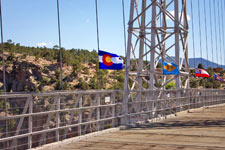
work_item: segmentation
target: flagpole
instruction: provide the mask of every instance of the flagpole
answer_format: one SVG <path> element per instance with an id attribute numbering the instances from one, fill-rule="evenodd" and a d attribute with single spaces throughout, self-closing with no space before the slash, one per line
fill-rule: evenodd
<path id="1" fill-rule="evenodd" d="M 99 51 L 99 31 L 98 18 L 98 5 L 97 0 L 95 0 L 96 14 L 96 24 L 97 38 L 97 45 Z"/>

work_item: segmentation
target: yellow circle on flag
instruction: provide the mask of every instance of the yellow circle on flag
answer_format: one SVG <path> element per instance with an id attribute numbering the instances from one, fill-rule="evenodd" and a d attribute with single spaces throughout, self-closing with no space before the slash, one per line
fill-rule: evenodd
<path id="1" fill-rule="evenodd" d="M 107 56 L 105 59 L 105 60 L 107 63 L 111 63 L 112 62 L 111 57 Z"/>

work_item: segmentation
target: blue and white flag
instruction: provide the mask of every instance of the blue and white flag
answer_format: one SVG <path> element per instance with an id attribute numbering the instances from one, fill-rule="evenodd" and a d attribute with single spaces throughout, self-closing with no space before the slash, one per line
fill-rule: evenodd
<path id="1" fill-rule="evenodd" d="M 98 51 L 99 59 L 99 69 L 106 69 L 115 70 L 119 70 L 123 69 L 123 59 L 117 55 L 112 53 L 107 52 L 100 50 Z"/>
<path id="2" fill-rule="evenodd" d="M 179 70 L 178 66 L 174 63 L 163 62 L 163 74 L 166 75 L 178 75 L 179 74 Z"/>

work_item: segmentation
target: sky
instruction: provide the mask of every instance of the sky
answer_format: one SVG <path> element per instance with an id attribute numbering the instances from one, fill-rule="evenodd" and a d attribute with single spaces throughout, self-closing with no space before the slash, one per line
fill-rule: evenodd
<path id="1" fill-rule="evenodd" d="M 10 39 L 15 43 L 20 43 L 20 45 L 29 46 L 40 46 L 52 47 L 59 44 L 58 43 L 57 5 L 56 0 L 2 0 L 3 26 L 4 41 Z M 192 0 L 193 4 L 193 21 L 191 17 L 191 0 L 187 0 L 188 14 L 190 18 L 189 21 L 189 58 L 193 58 L 193 42 L 192 29 L 194 32 L 195 44 L 195 57 L 201 57 L 200 44 L 200 39 L 199 26 L 201 30 L 201 37 L 202 57 L 206 59 L 208 54 L 208 59 L 220 64 L 225 64 L 224 56 L 225 54 L 224 45 L 224 34 L 222 24 L 224 28 L 225 23 L 221 24 L 225 19 L 222 12 L 224 12 L 225 4 L 224 0 L 200 0 L 200 5 L 198 5 L 198 0 Z M 62 41 L 62 47 L 69 49 L 75 48 L 93 50 L 93 49 L 97 50 L 96 26 L 95 7 L 95 0 L 59 0 L 60 4 L 61 37 Z M 119 54 L 125 56 L 123 29 L 122 6 L 122 0 L 98 0 L 98 6 L 100 42 L 100 49 Z M 130 4 L 130 0 L 124 0 L 125 4 L 125 8 L 126 28 L 128 20 Z M 211 39 L 210 20 L 210 5 L 212 9 L 212 37 Z M 205 27 L 204 8 L 204 1 L 205 1 L 206 15 L 206 25 Z M 199 23 L 198 14 L 198 10 L 199 8 L 201 18 Z M 208 38 L 207 45 L 206 42 L 206 34 Z M 213 40 L 214 45 L 211 45 L 211 40 Z M 214 5 L 216 9 L 216 13 L 214 13 Z M 206 51 L 206 46 L 208 47 L 208 53 Z M 192 28 L 192 22 L 194 26 L 194 30 Z M 206 26 L 208 30 L 204 30 Z"/>
<path id="2" fill-rule="evenodd" d="M 56 0 L 2 0 L 4 40 L 6 41 L 9 39 L 16 43 L 27 46 L 40 46 L 53 47 L 54 45 L 58 45 L 57 5 Z M 95 6 L 95 0 L 60 0 L 60 14 L 61 32 L 62 46 L 67 49 L 76 48 L 92 50 L 97 48 Z M 98 0 L 100 45 L 100 49 L 107 50 L 113 52 L 118 52 L 124 56 L 123 22 L 122 17 L 122 4 L 121 0 Z M 129 0 L 125 0 L 125 7 L 128 11 Z"/>

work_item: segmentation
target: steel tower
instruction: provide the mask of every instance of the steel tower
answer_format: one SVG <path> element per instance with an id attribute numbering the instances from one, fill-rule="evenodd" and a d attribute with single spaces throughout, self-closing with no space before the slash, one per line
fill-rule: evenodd
<path id="1" fill-rule="evenodd" d="M 147 89 L 147 90 L 164 89 L 167 84 L 171 82 L 176 82 L 176 89 L 185 88 L 189 88 L 189 73 L 188 50 L 188 20 L 186 4 L 186 0 L 131 0 L 130 9 L 130 13 L 128 25 L 128 42 L 126 54 L 126 67 L 125 74 L 124 97 L 124 105 L 128 102 L 130 98 L 131 90 L 139 91 L 135 97 L 136 101 L 141 99 L 141 91 Z M 180 70 L 180 75 L 165 76 L 162 72 L 162 61 L 172 62 L 176 63 Z M 125 115 L 128 110 L 124 107 Z"/>

